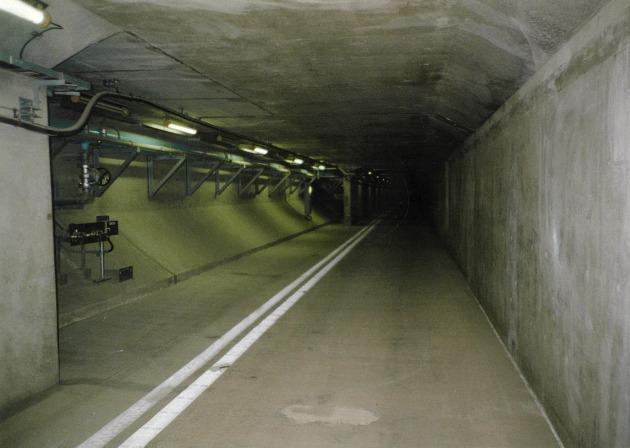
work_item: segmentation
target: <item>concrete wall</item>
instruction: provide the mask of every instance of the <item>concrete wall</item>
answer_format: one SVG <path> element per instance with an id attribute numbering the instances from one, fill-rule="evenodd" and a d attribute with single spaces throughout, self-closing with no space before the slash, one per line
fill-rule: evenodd
<path id="1" fill-rule="evenodd" d="M 546 409 L 567 447 L 630 447 L 630 2 L 614 0 L 574 36 L 571 41 L 542 68 L 448 163 L 436 182 L 439 200 L 435 210 L 435 221 L 481 302 Z"/>
<path id="2" fill-rule="evenodd" d="M 0 421 L 11 406 L 34 394 L 44 390 L 58 381 L 57 320 L 54 274 L 51 186 L 47 137 L 0 123 L 0 382 Z M 11 108 L 17 107 L 19 96 L 33 99 L 33 82 L 27 78 L 5 72 L 0 72 L 0 114 L 11 115 Z M 40 113 L 43 117 L 37 122 L 45 122 L 46 107 L 43 101 Z"/>
<path id="3" fill-rule="evenodd" d="M 168 286 L 176 279 L 180 281 L 227 259 L 327 223 L 330 218 L 314 210 L 310 221 L 304 217 L 304 202 L 295 193 L 287 197 L 270 198 L 266 191 L 254 199 L 238 199 L 236 185 L 232 186 L 218 198 L 214 197 L 215 185 L 210 179 L 191 198 L 184 195 L 185 172 L 183 167 L 152 200 L 147 197 L 146 165 L 142 156 L 112 186 L 104 195 L 82 209 L 57 209 L 56 218 L 65 228 L 69 223 L 90 222 L 98 215 L 107 215 L 120 221 L 120 235 L 112 238 L 115 248 L 113 253 L 107 255 L 107 266 L 113 269 L 133 264 L 135 279 L 126 283 L 111 282 L 96 284 L 83 278 L 79 272 L 80 256 L 64 242 L 60 253 L 62 273 L 68 274 L 68 283 L 59 287 L 60 326 L 64 326 L 132 300 L 153 289 Z M 68 147 L 54 162 L 57 193 L 77 185 L 76 148 Z M 93 278 L 97 277 L 98 259 L 94 254 L 87 259 Z M 225 171 L 222 176 L 225 180 L 230 175 Z"/>

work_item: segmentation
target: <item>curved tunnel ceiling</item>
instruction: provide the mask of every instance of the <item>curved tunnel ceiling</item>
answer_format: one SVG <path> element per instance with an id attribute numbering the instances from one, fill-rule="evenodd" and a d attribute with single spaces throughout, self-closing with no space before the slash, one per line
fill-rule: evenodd
<path id="1" fill-rule="evenodd" d="M 145 95 L 219 125 L 312 156 L 349 164 L 391 167 L 404 165 L 429 166 L 446 156 L 516 91 L 574 30 L 605 4 L 606 0 L 144 0 L 78 0 L 80 4 L 123 30 L 65 62 L 60 68 L 90 79 L 119 78 L 122 90 Z"/>

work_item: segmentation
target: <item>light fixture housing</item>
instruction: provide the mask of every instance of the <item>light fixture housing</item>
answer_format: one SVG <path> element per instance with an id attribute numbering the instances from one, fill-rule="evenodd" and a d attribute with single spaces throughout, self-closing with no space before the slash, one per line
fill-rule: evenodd
<path id="1" fill-rule="evenodd" d="M 44 27 L 50 23 L 50 16 L 45 12 L 37 8 L 36 8 L 25 2 L 20 0 L 2 0 L 0 3 L 0 10 L 2 10 L 37 25 Z"/>
<path id="2" fill-rule="evenodd" d="M 167 125 L 163 124 L 163 122 L 144 122 L 143 125 L 157 130 L 174 134 L 181 135 L 187 135 L 186 133 L 180 132 L 168 127 Z"/>
<path id="3" fill-rule="evenodd" d="M 167 128 L 184 134 L 191 135 L 196 135 L 198 131 L 196 129 L 177 123 L 169 121 L 167 123 Z"/>
<path id="4" fill-rule="evenodd" d="M 269 152 L 269 150 L 265 148 L 259 146 L 255 146 L 253 152 L 260 155 L 267 155 Z"/>
<path id="5" fill-rule="evenodd" d="M 239 149 L 245 152 L 246 152 L 259 155 L 267 155 L 269 152 L 269 150 L 265 148 L 258 146 L 254 146 L 253 148 L 250 146 L 239 146 Z"/>

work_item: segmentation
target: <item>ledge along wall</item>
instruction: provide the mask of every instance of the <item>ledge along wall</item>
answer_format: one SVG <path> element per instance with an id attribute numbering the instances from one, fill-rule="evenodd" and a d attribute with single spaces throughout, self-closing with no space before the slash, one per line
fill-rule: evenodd
<path id="1" fill-rule="evenodd" d="M 0 422 L 15 405 L 57 383 L 58 379 L 57 324 L 53 248 L 52 205 L 48 144 L 47 136 L 0 123 L 0 277 L 1 281 L 0 300 Z M 19 98 L 36 99 L 37 81 L 5 71 L 0 71 L 0 113 L 6 116 L 11 114 L 10 108 L 18 108 Z M 46 92 L 39 92 L 40 102 L 37 123 L 46 123 Z"/>
<path id="2" fill-rule="evenodd" d="M 216 199 L 214 179 L 207 180 L 194 195 L 189 197 L 185 196 L 185 170 L 183 166 L 154 198 L 149 199 L 147 192 L 147 170 L 144 156 L 139 156 L 118 180 L 99 198 L 79 209 L 60 208 L 56 210 L 56 221 L 64 227 L 70 223 L 91 222 L 100 214 L 119 221 L 120 235 L 111 237 L 116 249 L 105 257 L 108 269 L 134 265 L 134 279 L 123 283 L 112 281 L 96 284 L 82 276 L 80 255 L 66 243 L 60 243 L 61 273 L 67 275 L 67 283 L 59 286 L 60 327 L 65 326 L 133 300 L 154 289 L 166 286 L 208 269 L 217 264 L 261 247 L 315 228 L 329 222 L 330 217 L 313 210 L 311 221 L 305 218 L 303 202 L 296 193 L 271 198 L 266 190 L 255 198 L 238 198 L 237 185 L 232 185 Z M 57 157 L 54 164 L 56 196 L 67 195 L 68 189 L 76 191 L 78 176 L 76 149 L 68 148 Z M 86 260 L 94 278 L 98 277 L 99 263 L 95 254 L 89 254 Z M 167 162 L 161 162 L 158 177 L 170 168 Z M 229 172 L 222 171 L 223 182 L 230 176 Z M 97 246 L 93 244 L 85 247 L 94 250 Z"/>
<path id="3" fill-rule="evenodd" d="M 613 0 L 583 28 L 452 157 L 435 183 L 435 223 L 467 277 L 478 298 L 534 390 L 567 447 L 630 447 L 630 2 Z"/>

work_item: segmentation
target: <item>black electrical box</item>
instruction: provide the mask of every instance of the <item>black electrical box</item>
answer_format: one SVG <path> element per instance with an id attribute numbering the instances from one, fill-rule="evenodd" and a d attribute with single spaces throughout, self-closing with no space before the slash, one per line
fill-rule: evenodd
<path id="1" fill-rule="evenodd" d="M 112 221 L 108 219 L 108 217 L 98 217 L 97 222 L 74 224 L 69 224 L 68 229 L 68 239 L 71 245 L 73 246 L 85 244 L 96 243 L 107 240 L 109 236 L 118 235 L 118 221 Z M 107 218 L 105 219 L 101 220 L 101 218 Z"/>
<path id="2" fill-rule="evenodd" d="M 118 278 L 119 282 L 121 282 L 133 279 L 133 266 L 129 266 L 121 268 L 118 271 Z"/>

